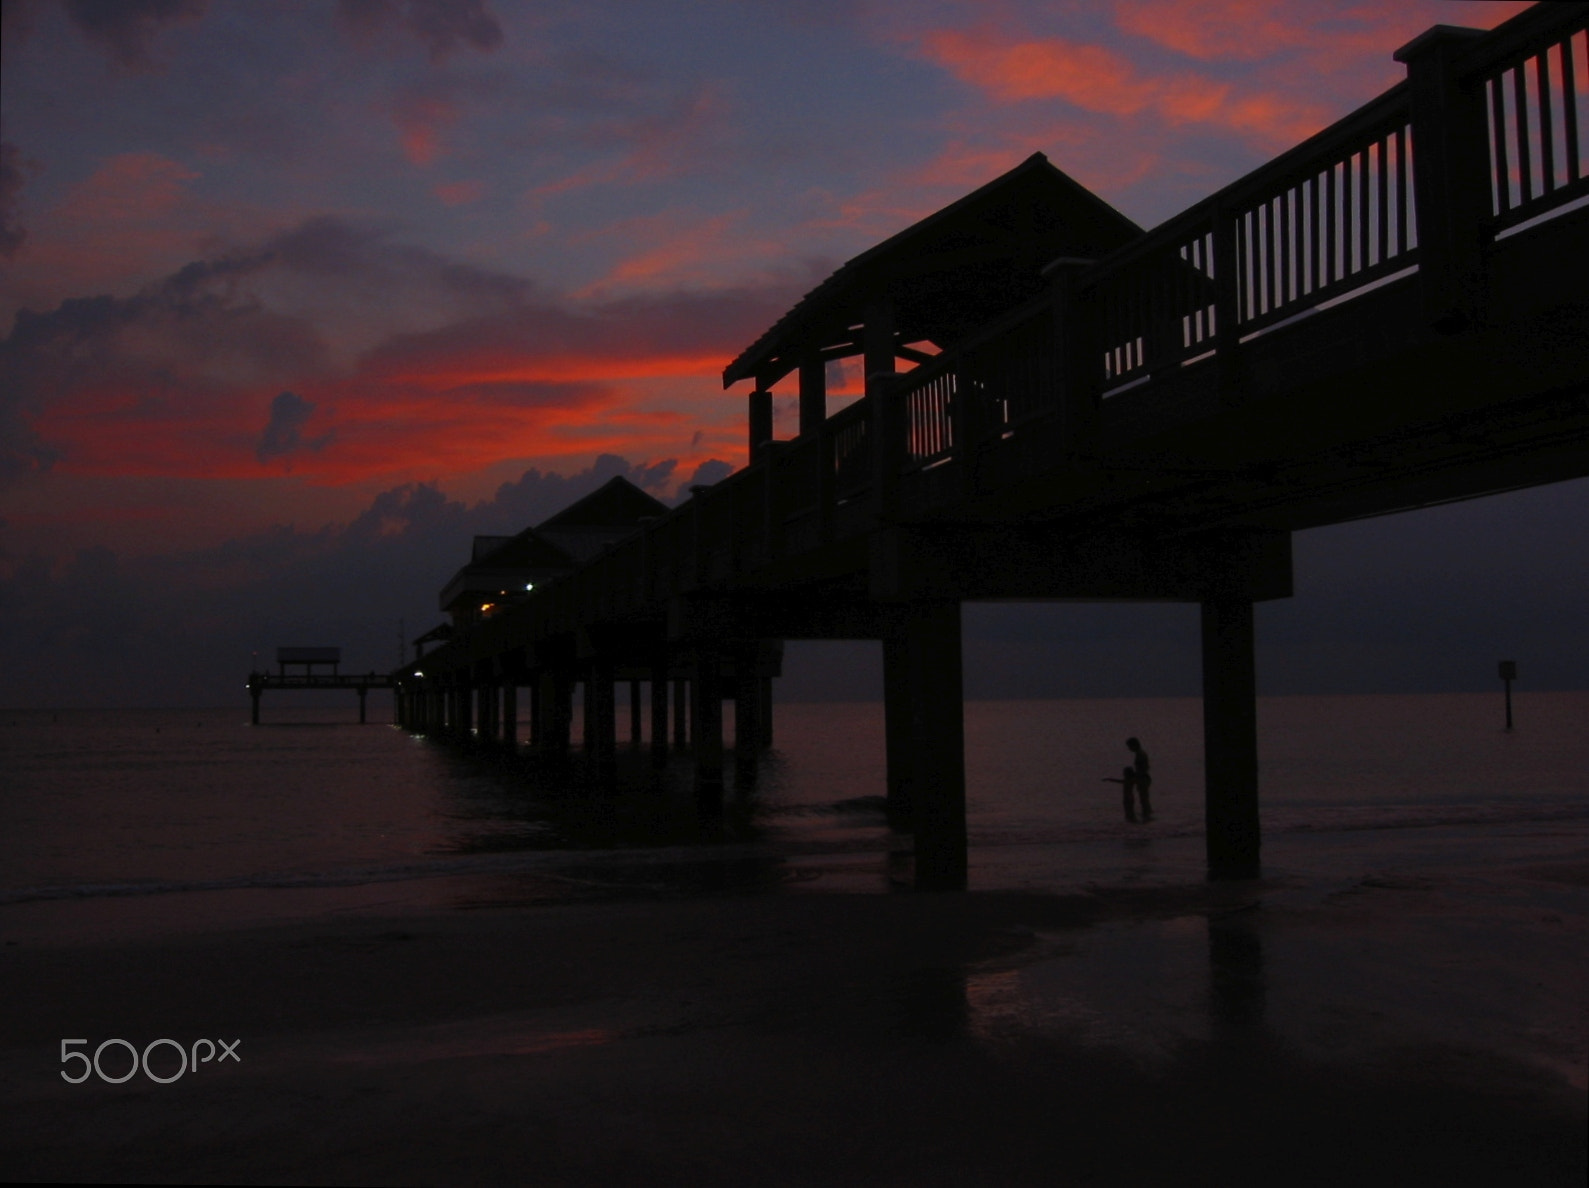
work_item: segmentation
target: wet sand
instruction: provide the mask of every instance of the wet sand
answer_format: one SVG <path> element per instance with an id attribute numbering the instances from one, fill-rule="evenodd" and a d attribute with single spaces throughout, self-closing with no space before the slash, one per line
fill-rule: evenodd
<path id="1" fill-rule="evenodd" d="M 1198 843 L 1011 847 L 974 853 L 973 892 L 865 894 L 887 883 L 881 854 L 790 859 L 781 889 L 638 893 L 633 885 L 574 899 L 521 878 L 430 880 L 422 886 L 185 895 L 180 927 L 169 897 L 0 908 L 0 1174 L 15 1180 L 552 1185 L 1581 1184 L 1585 1175 L 1589 850 L 1579 825 L 1501 831 L 1456 828 L 1274 838 L 1262 882 L 1209 885 L 1198 878 Z M 204 1063 L 171 1084 L 61 1081 L 60 1039 L 117 1037 L 143 1045 L 156 1038 L 238 1040 L 239 1061 Z"/>

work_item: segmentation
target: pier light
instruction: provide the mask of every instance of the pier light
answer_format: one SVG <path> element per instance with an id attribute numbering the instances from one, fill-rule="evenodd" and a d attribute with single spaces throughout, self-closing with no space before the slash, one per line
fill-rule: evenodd
<path id="1" fill-rule="evenodd" d="M 415 678 L 423 678 L 424 674 L 422 671 L 416 670 L 414 674 Z"/>
<path id="2" fill-rule="evenodd" d="M 524 587 L 524 590 L 528 592 L 534 589 L 534 582 L 527 582 Z"/>

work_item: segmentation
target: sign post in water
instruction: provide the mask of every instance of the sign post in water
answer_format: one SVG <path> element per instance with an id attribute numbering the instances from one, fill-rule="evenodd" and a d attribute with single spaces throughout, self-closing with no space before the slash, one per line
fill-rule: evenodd
<path id="1" fill-rule="evenodd" d="M 1504 660 L 1499 662 L 1499 676 L 1503 680 L 1505 692 L 1505 730 L 1510 733 L 1513 728 L 1513 722 L 1511 692 L 1512 683 L 1517 677 L 1517 666 L 1515 661 Z"/>

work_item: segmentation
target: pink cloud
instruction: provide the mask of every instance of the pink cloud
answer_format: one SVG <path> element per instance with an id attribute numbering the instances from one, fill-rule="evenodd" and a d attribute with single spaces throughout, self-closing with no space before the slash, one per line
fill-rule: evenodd
<path id="1" fill-rule="evenodd" d="M 1489 28 L 1529 6 L 1529 0 L 1501 0 L 1461 6 L 1460 15 L 1448 4 L 1319 3 L 1315 0 L 1113 0 L 1115 24 L 1124 31 L 1198 60 L 1257 61 L 1298 50 L 1318 69 L 1346 66 L 1385 57 L 1397 46 L 1437 21 Z"/>
<path id="2" fill-rule="evenodd" d="M 1054 37 L 1040 39 L 1012 37 L 986 28 L 974 31 L 942 30 L 921 34 L 918 44 L 925 56 L 996 103 L 1010 105 L 1056 99 L 1087 112 L 1124 118 L 1149 117 L 1174 125 L 1201 123 L 1222 126 L 1277 147 L 1309 136 L 1328 122 L 1330 111 L 1325 105 L 1273 91 L 1246 92 L 1231 83 L 1188 71 L 1158 76 L 1139 69 L 1130 59 L 1106 47 Z"/>
<path id="3" fill-rule="evenodd" d="M 437 185 L 432 191 L 443 204 L 452 207 L 469 205 L 479 201 L 486 192 L 485 182 L 478 180 L 465 180 Z"/>
<path id="4" fill-rule="evenodd" d="M 435 161 L 442 151 L 441 138 L 443 133 L 458 122 L 462 114 L 456 103 L 445 97 L 433 94 L 410 94 L 399 99 L 392 109 L 392 119 L 398 130 L 403 154 L 413 165 L 426 166 Z"/>

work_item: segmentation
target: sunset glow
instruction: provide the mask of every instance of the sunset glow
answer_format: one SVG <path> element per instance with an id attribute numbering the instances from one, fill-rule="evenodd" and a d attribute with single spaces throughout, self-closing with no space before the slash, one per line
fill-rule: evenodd
<path id="1" fill-rule="evenodd" d="M 745 383 L 723 392 L 721 369 L 841 263 L 1037 153 L 1149 228 L 1360 105 L 1405 75 L 1390 52 L 1435 22 L 1492 27 L 1527 6 L 1514 0 L 1373 5 L 1351 0 L 1115 0 L 1101 4 L 660 5 L 620 0 L 562 10 L 497 0 L 282 5 L 216 0 L 169 5 L 127 0 L 90 19 L 62 0 L 5 4 L 0 253 L 0 581 L 19 605 L 83 567 L 108 567 L 104 583 L 222 586 L 271 569 L 237 557 L 327 557 L 371 547 L 409 550 L 419 598 L 472 531 L 512 532 L 618 472 L 669 501 L 745 462 Z M 831 410 L 862 393 L 854 360 L 829 367 Z M 774 390 L 774 434 L 790 437 L 797 423 L 792 375 Z"/>

